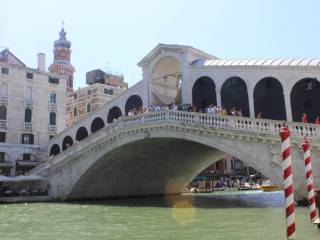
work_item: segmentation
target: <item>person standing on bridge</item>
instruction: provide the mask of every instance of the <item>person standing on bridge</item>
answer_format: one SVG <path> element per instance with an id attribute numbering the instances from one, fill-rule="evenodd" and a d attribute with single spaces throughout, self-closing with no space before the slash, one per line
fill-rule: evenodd
<path id="1" fill-rule="evenodd" d="M 301 120 L 302 123 L 308 123 L 308 118 L 306 113 L 303 113 Z"/>

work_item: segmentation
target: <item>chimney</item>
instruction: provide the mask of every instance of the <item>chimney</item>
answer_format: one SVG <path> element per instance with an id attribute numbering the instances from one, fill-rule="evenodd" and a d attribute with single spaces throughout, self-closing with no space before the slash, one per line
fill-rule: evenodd
<path id="1" fill-rule="evenodd" d="M 46 71 L 45 55 L 44 53 L 39 53 L 37 54 L 38 60 L 38 70 L 42 71 Z"/>

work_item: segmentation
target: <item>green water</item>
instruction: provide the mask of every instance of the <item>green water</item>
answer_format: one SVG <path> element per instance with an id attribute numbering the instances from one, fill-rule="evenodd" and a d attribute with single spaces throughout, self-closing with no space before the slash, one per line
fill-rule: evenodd
<path id="1" fill-rule="evenodd" d="M 277 240 L 285 239 L 285 224 L 282 193 L 236 193 L 184 195 L 180 197 L 162 198 L 147 198 L 112 200 L 99 202 L 51 203 L 19 204 L 0 205 L 0 240 L 21 240 L 69 240 L 124 239 L 128 240 L 135 239 L 181 239 L 185 240 L 190 239 L 212 240 L 227 239 L 240 239 Z M 315 225 L 311 224 L 308 218 L 308 209 L 300 206 L 296 211 L 298 239 L 319 240 L 320 234 Z"/>

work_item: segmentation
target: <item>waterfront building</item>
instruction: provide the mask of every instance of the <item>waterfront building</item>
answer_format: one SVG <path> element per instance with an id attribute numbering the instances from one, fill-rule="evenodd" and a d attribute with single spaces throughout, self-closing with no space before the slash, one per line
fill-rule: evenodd
<path id="1" fill-rule="evenodd" d="M 10 175 L 12 176 L 22 174 L 30 169 L 39 163 L 40 159 L 46 155 L 44 144 L 53 136 L 65 129 L 66 125 L 66 111 L 65 109 L 67 97 L 66 91 L 67 87 L 68 76 L 46 71 L 45 62 L 45 54 L 41 53 L 38 54 L 38 66 L 36 69 L 28 67 L 6 48 L 0 54 L 0 175 Z"/>
<path id="2" fill-rule="evenodd" d="M 71 126 L 75 123 L 78 122 L 87 117 L 87 115 L 100 109 L 103 105 L 117 96 L 128 88 L 128 83 L 125 82 L 123 76 L 107 73 L 99 69 L 93 70 L 86 73 L 86 83 L 89 85 L 79 89 L 75 91 L 68 97 L 67 106 L 67 127 Z"/>

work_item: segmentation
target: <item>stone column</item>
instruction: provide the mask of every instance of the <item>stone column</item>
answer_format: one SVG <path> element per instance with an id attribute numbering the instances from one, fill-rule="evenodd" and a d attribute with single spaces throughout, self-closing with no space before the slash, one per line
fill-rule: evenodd
<path id="1" fill-rule="evenodd" d="M 189 65 L 188 61 L 187 54 L 185 51 L 181 51 L 180 54 L 180 64 L 182 75 L 182 82 L 181 89 L 182 99 L 182 103 L 187 104 L 192 104 L 192 95 L 190 87 L 190 81 Z"/>
<path id="2" fill-rule="evenodd" d="M 292 122 L 292 113 L 291 104 L 290 93 L 285 87 L 284 89 L 284 97 L 286 112 L 287 121 L 290 122 Z"/>

